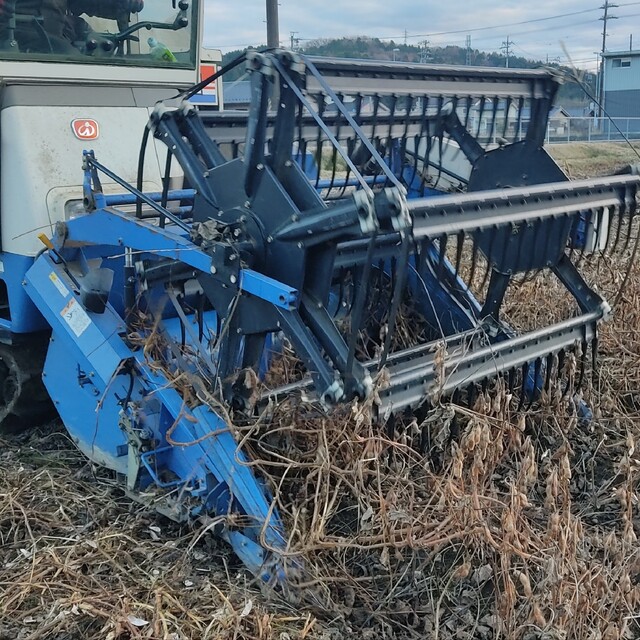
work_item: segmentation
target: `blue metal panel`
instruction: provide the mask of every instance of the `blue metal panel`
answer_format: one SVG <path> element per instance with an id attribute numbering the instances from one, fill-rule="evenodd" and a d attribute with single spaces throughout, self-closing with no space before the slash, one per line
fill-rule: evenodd
<path id="1" fill-rule="evenodd" d="M 225 536 L 250 568 L 259 575 L 267 555 L 260 541 L 271 549 L 286 549 L 286 541 L 282 523 L 264 483 L 255 477 L 245 454 L 241 451 L 229 426 L 216 412 L 204 404 L 190 408 L 158 366 L 151 367 L 143 350 L 132 351 L 123 339 L 124 321 L 109 304 L 101 315 L 83 309 L 73 281 L 51 255 L 43 254 L 26 274 L 26 290 L 54 330 L 43 374 L 44 382 L 74 442 L 91 459 L 128 477 L 130 488 L 140 492 L 153 483 L 161 490 L 168 487 L 180 487 L 174 498 L 175 517 L 211 512 L 223 515 L 233 512 L 248 516 L 237 532 L 227 531 Z M 255 277 L 249 272 L 247 277 L 252 285 L 266 287 L 266 296 L 291 294 Z M 152 447 L 148 453 L 139 450 L 132 437 L 134 433 Z M 276 574 L 283 575 L 282 565 L 277 561 Z"/>
<path id="2" fill-rule="evenodd" d="M 605 93 L 605 107 L 608 115 L 615 119 L 640 118 L 640 88 L 636 89 L 616 90 L 607 90 Z M 631 131 L 638 131 L 640 128 L 640 121 L 615 120 L 622 132 Z M 605 131 L 610 131 L 614 138 L 618 133 L 613 125 L 609 126 L 606 120 L 603 124 Z"/>
<path id="3" fill-rule="evenodd" d="M 3 268 L 0 277 L 6 284 L 10 314 L 10 320 L 2 320 L 2 325 L 14 333 L 29 333 L 48 329 L 49 325 L 38 311 L 24 289 L 23 284 L 25 273 L 32 266 L 34 258 L 29 256 L 24 256 L 6 252 L 0 252 L 0 262 Z"/>
<path id="4" fill-rule="evenodd" d="M 26 275 L 25 288 L 58 336 L 68 339 L 85 358 L 91 358 L 92 365 L 91 370 L 106 386 L 122 361 L 130 356 L 130 351 L 119 336 L 125 327 L 121 317 L 110 307 L 102 314 L 91 314 L 84 309 L 74 291 L 74 285 L 64 272 L 47 254 L 36 261 Z"/>

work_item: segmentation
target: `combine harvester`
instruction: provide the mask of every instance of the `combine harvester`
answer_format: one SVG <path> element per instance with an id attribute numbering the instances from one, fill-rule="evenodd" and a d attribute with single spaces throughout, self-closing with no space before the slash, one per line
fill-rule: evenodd
<path id="1" fill-rule="evenodd" d="M 282 50 L 247 55 L 253 97 L 249 112 L 199 112 L 185 99 L 194 94 L 202 12 L 196 2 L 152 0 L 141 11 L 110 17 L 82 17 L 77 39 L 63 47 L 38 16 L 14 14 L 0 31 L 1 239 L 2 418 L 5 428 L 29 426 L 51 399 L 75 444 L 94 462 L 115 471 L 128 494 L 178 521 L 205 514 L 220 516 L 220 532 L 251 571 L 270 580 L 287 578 L 287 533 L 265 483 L 253 470 L 232 432 L 231 417 L 260 411 L 264 403 L 299 393 L 323 411 L 339 403 L 370 400 L 380 423 L 448 394 L 472 396 L 499 375 L 528 402 L 563 369 L 564 355 L 577 345 L 584 356 L 610 306 L 583 281 L 574 263 L 585 252 L 622 249 L 628 243 L 639 178 L 624 176 L 570 182 L 543 148 L 548 116 L 559 82 L 546 71 L 440 67 L 340 60 L 313 60 Z M 554 273 L 577 309 L 564 320 L 517 335 L 499 316 L 506 291 L 514 278 L 542 270 Z M 256 394 L 256 374 L 263 376 L 283 341 L 294 351 L 305 373 L 296 381 Z M 416 327 L 414 344 L 397 344 L 397 321 L 409 312 Z M 279 97 L 271 109 L 274 87 Z"/>

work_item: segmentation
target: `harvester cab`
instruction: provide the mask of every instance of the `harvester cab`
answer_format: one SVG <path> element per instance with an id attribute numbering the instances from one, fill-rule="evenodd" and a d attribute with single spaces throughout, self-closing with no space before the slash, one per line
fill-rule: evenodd
<path id="1" fill-rule="evenodd" d="M 50 327 L 32 303 L 23 286 L 24 274 L 42 247 L 38 234 L 50 236 L 53 225 L 84 213 L 83 196 L 82 151 L 88 147 L 109 158 L 111 166 L 122 178 L 135 183 L 138 170 L 138 151 L 140 138 L 156 101 L 176 94 L 196 82 L 200 18 L 198 3 L 158 1 L 143 3 L 117 2 L 69 2 L 67 11 L 58 8 L 61 3 L 4 2 L 0 14 L 0 206 L 1 224 L 0 333 L 2 348 L 3 397 L 0 419 L 12 422 L 28 421 L 48 404 L 46 397 L 39 398 L 37 390 Z M 148 192 L 161 192 L 164 144 L 145 158 L 143 189 Z M 171 51 L 172 60 L 156 56 L 148 42 L 152 38 Z M 105 194 L 123 190 L 115 182 L 102 178 Z M 174 164 L 172 179 L 182 183 L 181 169 Z"/>
<path id="2" fill-rule="evenodd" d="M 118 24 L 117 36 L 92 23 L 92 40 L 111 39 L 112 49 L 83 43 L 74 53 L 36 52 L 21 37 L 15 20 L 3 58 L 2 163 L 2 240 L 5 358 L 5 422 L 15 424 L 30 418 L 18 388 L 34 382 L 39 363 L 31 358 L 28 378 L 15 355 L 23 344 L 35 352 L 43 335 L 43 383 L 73 440 L 90 459 L 113 470 L 129 494 L 177 520 L 215 515 L 218 530 L 254 574 L 281 582 L 301 567 L 288 547 L 287 528 L 273 498 L 278 488 L 256 473 L 237 422 L 258 419 L 266 429 L 274 402 L 293 396 L 322 412 L 342 403 L 364 404 L 380 424 L 451 395 L 470 401 L 496 377 L 520 392 L 521 404 L 533 402 L 555 376 L 563 376 L 565 358 L 575 347 L 584 358 L 610 308 L 575 266 L 588 251 L 616 250 L 628 244 L 639 179 L 634 175 L 570 182 L 543 148 L 548 115 L 559 81 L 546 71 L 484 69 L 313 59 L 285 51 L 250 52 L 219 73 L 244 63 L 251 81 L 252 99 L 249 111 L 199 111 L 187 100 L 166 100 L 195 79 L 198 11 L 182 3 L 146 20 L 147 7 Z M 519 329 L 503 319 L 504 300 L 515 280 L 537 272 L 553 275 L 574 307 L 564 319 Z M 282 350 L 296 357 L 295 376 L 283 379 L 276 368 Z M 34 84 L 32 69 L 40 69 L 50 86 L 46 92 Z"/>

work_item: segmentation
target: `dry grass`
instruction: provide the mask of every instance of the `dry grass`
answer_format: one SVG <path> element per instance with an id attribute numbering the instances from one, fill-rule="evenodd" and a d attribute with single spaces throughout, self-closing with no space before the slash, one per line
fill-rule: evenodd
<path id="1" fill-rule="evenodd" d="M 269 422 L 244 432 L 257 469 L 268 478 L 291 535 L 291 550 L 303 557 L 306 575 L 288 599 L 253 582 L 226 547 L 209 533 L 207 521 L 182 528 L 126 499 L 110 476 L 89 466 L 56 424 L 0 443 L 0 638 L 72 640 L 84 638 L 133 639 L 261 638 L 265 640 L 303 638 L 448 638 L 593 639 L 640 638 L 639 454 L 640 430 L 640 296 L 637 276 L 631 280 L 612 320 L 600 335 L 600 367 L 582 393 L 595 412 L 592 422 L 581 421 L 575 397 L 558 384 L 527 414 L 516 411 L 517 402 L 499 382 L 470 409 L 445 402 L 414 417 L 402 417 L 384 430 L 371 422 L 369 406 L 344 407 L 327 416 L 312 405 L 293 399 L 274 408 Z M 607 295 L 617 292 L 628 258 L 627 254 L 590 273 Z M 531 307 L 514 305 L 508 315 L 516 323 Z M 558 312 L 553 290 L 548 290 L 548 314 Z M 536 282 L 524 284 L 518 296 L 527 301 Z M 568 360 L 568 380 L 575 379 L 577 362 Z"/>
<path id="2" fill-rule="evenodd" d="M 632 142 L 633 148 L 625 142 L 587 143 L 577 143 L 547 145 L 547 150 L 566 173 L 573 179 L 585 178 L 593 176 L 606 175 L 626 165 L 640 163 L 640 143 Z"/>

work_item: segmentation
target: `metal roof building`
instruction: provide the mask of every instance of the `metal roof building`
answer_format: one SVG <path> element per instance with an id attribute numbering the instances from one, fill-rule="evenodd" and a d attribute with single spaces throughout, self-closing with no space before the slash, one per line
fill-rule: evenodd
<path id="1" fill-rule="evenodd" d="M 628 51 L 606 52 L 604 56 L 604 107 L 610 116 L 616 118 L 627 118 L 640 117 L 640 50 Z"/>

